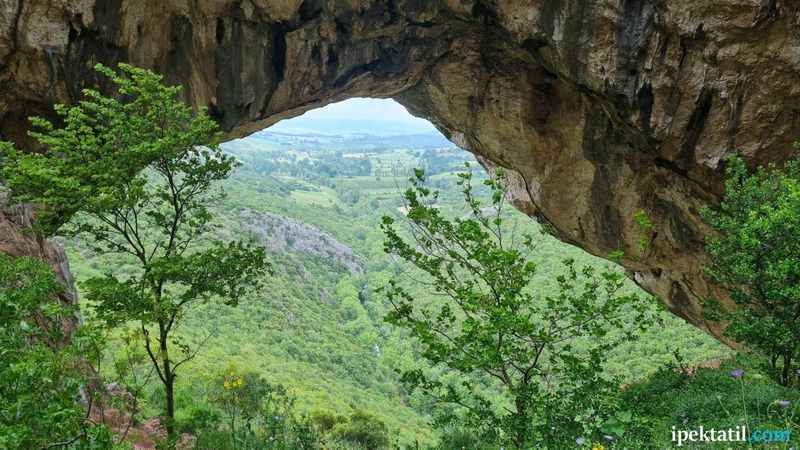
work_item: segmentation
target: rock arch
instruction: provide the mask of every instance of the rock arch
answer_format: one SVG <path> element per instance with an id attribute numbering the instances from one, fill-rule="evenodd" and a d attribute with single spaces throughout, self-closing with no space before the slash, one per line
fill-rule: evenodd
<path id="1" fill-rule="evenodd" d="M 353 96 L 392 97 L 429 120 L 460 146 L 478 155 L 487 166 L 503 166 L 511 171 L 516 205 L 531 216 L 550 224 L 560 238 L 601 256 L 620 249 L 628 256 L 623 262 L 638 283 L 661 298 L 673 312 L 714 335 L 720 329 L 702 319 L 698 302 L 715 290 L 702 276 L 702 242 L 708 231 L 697 216 L 700 208 L 718 200 L 725 156 L 739 150 L 752 164 L 783 161 L 791 154 L 791 140 L 800 135 L 800 5 L 786 0 L 149 0 L 0 0 L 0 136 L 26 147 L 26 116 L 49 114 L 53 103 L 76 101 L 83 87 L 95 82 L 92 63 L 125 61 L 161 71 L 171 83 L 183 83 L 187 100 L 210 109 L 230 137 L 239 137 L 306 110 Z M 15 254 L 38 253 L 53 258 L 48 243 L 33 252 L 19 235 L 9 232 L 0 236 L 0 250 Z M 638 229 L 633 216 L 643 210 L 656 226 L 651 230 Z M 10 230 L 19 224 L 18 216 L 5 213 L 0 222 Z M 646 254 L 636 254 L 639 239 L 650 241 Z"/>

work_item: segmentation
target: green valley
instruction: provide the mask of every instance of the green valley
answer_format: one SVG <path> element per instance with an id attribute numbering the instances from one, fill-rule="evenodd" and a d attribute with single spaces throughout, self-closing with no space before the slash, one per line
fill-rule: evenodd
<path id="1" fill-rule="evenodd" d="M 191 429 L 213 407 L 203 402 L 220 372 L 229 367 L 253 372 L 274 383 L 284 385 L 297 400 L 297 412 L 309 415 L 322 412 L 345 415 L 361 409 L 384 421 L 400 444 L 434 444 L 439 433 L 432 427 L 428 400 L 405 392 L 394 369 L 418 365 L 414 341 L 382 320 L 388 310 L 387 300 L 375 291 L 403 266 L 383 252 L 383 236 L 378 226 L 383 215 L 402 217 L 402 194 L 412 167 L 425 167 L 435 187 L 441 191 L 441 207 L 453 214 L 464 214 L 454 173 L 464 170 L 467 162 L 478 177 L 486 175 L 471 156 L 434 134 L 390 138 L 275 134 L 266 131 L 224 145 L 224 149 L 244 164 L 223 186 L 228 198 L 218 207 L 221 238 L 248 236 L 267 247 L 275 272 L 261 292 L 240 300 L 239 308 L 205 304 L 185 318 L 181 339 L 204 344 L 181 378 L 179 396 L 190 406 L 178 411 L 178 418 Z M 688 364 L 698 363 L 729 354 L 723 346 L 667 312 L 654 299 L 646 298 L 663 325 L 646 333 L 639 341 L 626 344 L 607 356 L 608 370 L 628 383 L 639 381 L 673 359 L 673 351 L 679 349 Z M 579 263 L 602 266 L 609 263 L 545 235 L 536 255 L 540 267 L 541 289 L 546 291 L 551 271 L 565 258 L 575 258 Z M 101 272 L 114 261 L 94 256 L 78 242 L 69 242 L 69 253 L 78 282 Z M 539 226 L 515 210 L 508 213 L 519 229 L 541 234 Z M 158 398 L 145 401 L 144 416 L 157 414 Z"/>

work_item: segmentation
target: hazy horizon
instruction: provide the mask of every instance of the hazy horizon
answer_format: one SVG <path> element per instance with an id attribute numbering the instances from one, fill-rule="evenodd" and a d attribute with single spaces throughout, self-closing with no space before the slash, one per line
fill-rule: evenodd
<path id="1" fill-rule="evenodd" d="M 345 134 L 396 135 L 430 133 L 438 133 L 437 129 L 427 120 L 413 116 L 402 105 L 391 99 L 362 98 L 358 97 L 327 105 L 307 112 L 300 116 L 282 121 L 265 130 L 284 133 Z"/>

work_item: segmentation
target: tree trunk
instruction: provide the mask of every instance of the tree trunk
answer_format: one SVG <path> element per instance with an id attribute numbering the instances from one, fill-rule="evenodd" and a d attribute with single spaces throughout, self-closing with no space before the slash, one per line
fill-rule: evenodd
<path id="1" fill-rule="evenodd" d="M 175 434 L 174 426 L 174 416 L 175 418 L 174 409 L 174 377 L 170 375 L 167 378 L 167 383 L 165 387 L 166 399 L 166 427 L 168 436 L 171 441 Z"/>
<path id="2" fill-rule="evenodd" d="M 167 335 L 162 324 L 160 327 L 162 331 L 160 341 L 160 347 L 162 362 L 162 366 L 165 380 L 165 395 L 166 399 L 165 410 L 165 425 L 169 442 L 174 442 L 175 429 L 174 428 L 175 406 L 174 391 L 175 377 L 168 352 Z"/>
<path id="3" fill-rule="evenodd" d="M 788 387 L 791 383 L 791 367 L 792 357 L 791 353 L 787 352 L 783 358 L 783 373 L 781 383 L 784 386 Z"/>
<path id="4" fill-rule="evenodd" d="M 516 448 L 521 450 L 524 449 L 526 443 L 527 427 L 527 403 L 522 399 L 518 397 L 515 399 L 516 419 L 517 425 L 514 438 L 514 443 Z"/>

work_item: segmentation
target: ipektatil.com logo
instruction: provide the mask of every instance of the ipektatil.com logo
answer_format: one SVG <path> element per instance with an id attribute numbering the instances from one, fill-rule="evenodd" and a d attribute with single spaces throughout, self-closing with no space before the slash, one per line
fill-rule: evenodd
<path id="1" fill-rule="evenodd" d="M 731 442 L 754 443 L 787 443 L 791 441 L 791 430 L 781 430 L 761 429 L 748 432 L 747 426 L 738 426 L 734 428 L 721 429 L 709 428 L 707 429 L 702 426 L 696 429 L 688 430 L 678 430 L 675 425 L 672 428 L 672 442 L 675 442 L 677 447 L 682 447 L 684 443 L 700 443 Z"/>

